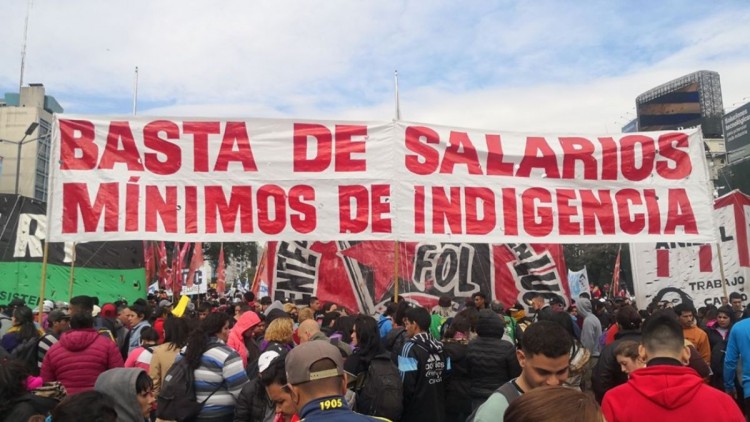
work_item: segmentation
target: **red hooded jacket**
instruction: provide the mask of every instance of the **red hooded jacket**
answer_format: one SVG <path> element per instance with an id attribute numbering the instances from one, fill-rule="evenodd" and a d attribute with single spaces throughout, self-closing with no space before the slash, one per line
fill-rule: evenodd
<path id="1" fill-rule="evenodd" d="M 74 329 L 64 333 L 58 342 L 51 347 L 45 356 L 42 364 L 41 375 L 44 382 L 57 381 L 61 382 L 69 395 L 93 389 L 98 376 L 109 369 L 123 366 L 124 362 L 115 343 L 110 339 L 101 335 L 94 329 Z"/>
<path id="2" fill-rule="evenodd" d="M 720 422 L 744 422 L 745 418 L 737 405 L 729 395 L 703 383 L 703 379 L 691 368 L 680 365 L 674 360 L 674 364 L 668 363 L 666 359 L 659 359 L 666 364 L 658 364 L 634 371 L 627 383 L 614 388 L 605 394 L 601 409 L 608 422 L 631 422 L 654 421 L 665 422 L 690 420 Z"/>
<path id="3" fill-rule="evenodd" d="M 243 335 L 246 331 L 251 329 L 261 322 L 259 317 L 254 311 L 246 311 L 241 316 L 231 330 L 228 336 L 227 345 L 239 353 L 242 359 L 244 367 L 247 367 L 248 361 L 248 351 L 245 345 Z"/>

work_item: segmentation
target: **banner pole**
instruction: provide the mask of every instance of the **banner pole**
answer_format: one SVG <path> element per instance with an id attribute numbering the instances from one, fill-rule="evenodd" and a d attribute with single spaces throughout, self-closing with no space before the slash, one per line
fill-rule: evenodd
<path id="1" fill-rule="evenodd" d="M 69 302 L 72 298 L 73 289 L 74 283 L 74 276 L 76 256 L 76 244 L 77 243 L 73 242 L 73 251 L 70 269 L 69 286 L 68 300 Z"/>
<path id="2" fill-rule="evenodd" d="M 48 260 L 49 246 L 49 242 L 46 238 L 43 253 L 43 260 L 41 272 L 41 285 L 38 309 L 39 307 L 38 317 L 38 321 L 41 326 L 43 319 L 43 303 L 45 299 L 46 281 L 46 277 Z"/>
<path id="3" fill-rule="evenodd" d="M 397 239 L 394 243 L 394 303 L 398 303 L 399 297 L 398 299 L 399 289 L 399 264 L 400 258 L 399 249 L 399 242 Z"/>
<path id="4" fill-rule="evenodd" d="M 716 242 L 717 253 L 718 257 L 720 273 L 723 289 L 724 297 L 728 300 L 729 295 L 728 294 L 725 275 L 724 270 L 723 264 L 723 260 L 721 252 L 720 242 Z"/>

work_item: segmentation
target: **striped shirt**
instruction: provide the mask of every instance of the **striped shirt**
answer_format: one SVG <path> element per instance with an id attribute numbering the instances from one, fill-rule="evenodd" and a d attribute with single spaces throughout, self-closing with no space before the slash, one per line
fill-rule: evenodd
<path id="1" fill-rule="evenodd" d="M 52 346 L 53 345 L 58 342 L 58 338 L 52 334 L 46 334 L 39 340 L 38 347 L 38 368 L 41 369 L 44 358 L 47 353 Z"/>
<path id="2" fill-rule="evenodd" d="M 196 400 L 200 403 L 208 398 L 199 416 L 203 418 L 219 417 L 233 414 L 237 399 L 243 386 L 249 381 L 246 374 L 240 355 L 219 339 L 212 337 L 209 341 L 208 349 L 202 354 L 200 366 L 194 372 L 195 382 Z M 182 354 L 177 356 L 177 360 L 183 358 Z"/>

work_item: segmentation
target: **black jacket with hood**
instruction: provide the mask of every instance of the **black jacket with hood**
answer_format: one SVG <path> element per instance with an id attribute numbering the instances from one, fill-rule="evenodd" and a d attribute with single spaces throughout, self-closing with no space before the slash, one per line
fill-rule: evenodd
<path id="1" fill-rule="evenodd" d="M 436 340 L 427 332 L 422 332 L 413 336 L 409 341 L 405 343 L 398 357 L 398 366 L 403 382 L 403 399 L 404 407 L 401 420 L 413 422 L 445 422 L 445 387 L 444 378 L 447 373 L 448 364 L 442 343 Z"/>
<path id="2" fill-rule="evenodd" d="M 476 324 L 477 338 L 468 343 L 468 353 L 469 375 L 471 379 L 471 397 L 475 400 L 486 400 L 495 390 L 508 381 L 520 375 L 521 369 L 517 359 L 515 346 L 502 338 L 504 331 L 503 322 L 497 314 L 488 310 L 481 310 Z"/>

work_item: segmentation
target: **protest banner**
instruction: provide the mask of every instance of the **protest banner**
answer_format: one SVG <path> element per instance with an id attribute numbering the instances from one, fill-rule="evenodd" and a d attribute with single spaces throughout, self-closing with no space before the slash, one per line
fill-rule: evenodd
<path id="1" fill-rule="evenodd" d="M 277 300 L 293 299 L 306 301 L 312 296 L 325 298 L 349 309 L 369 314 L 379 309 L 394 296 L 394 279 L 399 279 L 398 293 L 401 298 L 429 307 L 437 305 L 440 296 L 450 296 L 458 306 L 477 292 L 486 293 L 490 299 L 500 299 L 509 307 L 517 302 L 528 304 L 532 292 L 539 292 L 547 297 L 558 296 L 569 302 L 569 293 L 562 277 L 566 271 L 561 245 L 520 244 L 508 245 L 399 242 L 398 275 L 394 266 L 395 243 L 386 241 L 336 242 L 281 241 L 268 243 L 263 266 L 267 269 L 259 278 L 269 286 L 268 295 Z"/>
<path id="2" fill-rule="evenodd" d="M 135 241 L 122 242 L 50 243 L 46 278 L 47 282 L 45 298 L 55 301 L 69 301 L 71 271 L 75 271 L 72 295 L 87 295 L 99 297 L 102 302 L 124 299 L 131 301 L 146 295 L 145 273 L 143 265 L 143 243 Z M 44 243 L 47 238 L 48 228 L 45 203 L 29 198 L 8 194 L 0 194 L 0 274 L 0 303 L 7 303 L 17 297 L 25 300 L 27 305 L 34 307 L 39 303 Z"/>
<path id="3" fill-rule="evenodd" d="M 747 300 L 750 277 L 750 241 L 748 237 L 748 224 L 750 220 L 750 197 L 738 191 L 734 191 L 714 201 L 714 205 L 718 231 L 719 249 L 716 243 L 695 243 L 663 242 L 631 245 L 631 258 L 636 299 L 639 307 L 644 308 L 652 302 L 665 302 L 673 305 L 691 299 L 697 307 L 708 305 L 721 306 L 721 298 L 732 292 L 739 292 Z M 724 275 L 722 280 L 718 249 L 721 253 Z"/>
<path id="4" fill-rule="evenodd" d="M 130 240 L 207 241 L 289 240 L 326 241 L 398 240 L 408 242 L 529 243 L 676 242 L 707 242 L 713 238 L 711 193 L 701 137 L 698 130 L 601 135 L 525 134 L 403 122 L 354 122 L 289 119 L 235 119 L 136 117 L 114 118 L 58 115 L 54 124 L 50 181 L 50 239 L 57 241 Z"/>

